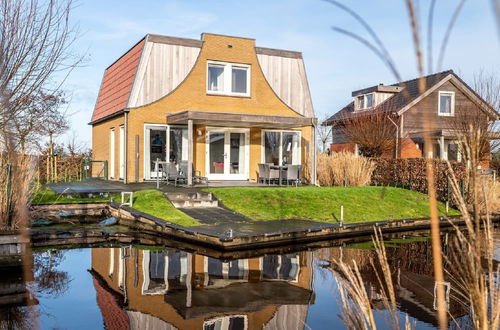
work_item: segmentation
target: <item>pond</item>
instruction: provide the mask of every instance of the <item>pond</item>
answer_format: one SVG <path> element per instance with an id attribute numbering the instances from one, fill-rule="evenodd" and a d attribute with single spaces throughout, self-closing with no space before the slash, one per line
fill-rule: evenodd
<path id="1" fill-rule="evenodd" d="M 370 265 L 370 258 L 374 257 L 373 245 L 368 240 L 339 247 L 327 247 L 303 250 L 290 248 L 283 254 L 255 254 L 239 259 L 219 259 L 198 250 L 128 244 L 106 244 L 99 247 L 84 247 L 60 249 L 38 248 L 33 252 L 33 265 L 28 274 L 32 279 L 23 283 L 23 267 L 3 267 L 0 271 L 0 328 L 30 328 L 37 324 L 42 329 L 174 329 L 234 330 L 242 329 L 331 329 L 344 328 L 340 318 L 338 280 L 341 276 L 335 260 L 356 260 L 365 281 L 365 286 L 382 329 L 385 325 L 379 285 Z M 395 277 L 397 301 L 401 319 L 407 314 L 419 329 L 434 329 L 438 325 L 434 308 L 434 282 L 432 276 L 431 246 L 426 233 L 417 235 L 399 234 L 386 239 L 387 255 Z M 469 321 L 467 307 L 451 295 L 449 303 L 449 314 L 462 326 Z M 500 231 L 496 230 L 497 252 L 500 252 Z M 452 233 L 443 234 L 443 243 L 447 241 Z"/>

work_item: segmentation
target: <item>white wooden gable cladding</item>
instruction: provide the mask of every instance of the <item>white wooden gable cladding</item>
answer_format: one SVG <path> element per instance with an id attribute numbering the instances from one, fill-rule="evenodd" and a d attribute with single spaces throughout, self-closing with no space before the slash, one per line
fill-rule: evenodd
<path id="1" fill-rule="evenodd" d="M 300 114 L 306 117 L 314 117 L 314 112 L 303 60 L 302 58 L 295 58 L 269 55 L 265 54 L 257 54 L 258 60 L 265 77 L 274 91 L 281 100 L 291 108 Z"/>
<path id="2" fill-rule="evenodd" d="M 158 100 L 168 94 L 180 85 L 187 76 L 193 67 L 197 59 L 201 48 L 161 43 L 148 41 L 145 46 L 136 76 L 130 98 L 128 107 L 132 108 L 143 106 Z"/>

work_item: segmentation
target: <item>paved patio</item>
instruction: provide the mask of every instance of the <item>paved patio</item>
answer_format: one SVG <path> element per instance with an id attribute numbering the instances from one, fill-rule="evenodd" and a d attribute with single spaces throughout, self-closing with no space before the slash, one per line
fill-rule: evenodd
<path id="1" fill-rule="evenodd" d="M 157 185 L 156 181 L 152 181 L 139 183 L 133 183 L 125 184 L 119 181 L 111 181 L 96 179 L 89 179 L 84 181 L 68 182 L 63 182 L 46 184 L 46 187 L 58 194 L 76 194 L 99 193 L 118 193 L 124 191 L 136 191 L 150 189 L 156 189 Z M 199 184 L 190 187 L 186 185 L 178 185 L 168 184 L 160 181 L 159 190 L 163 192 L 195 192 L 208 187 L 265 187 L 269 185 L 259 183 L 244 181 L 214 181 L 207 184 Z"/>

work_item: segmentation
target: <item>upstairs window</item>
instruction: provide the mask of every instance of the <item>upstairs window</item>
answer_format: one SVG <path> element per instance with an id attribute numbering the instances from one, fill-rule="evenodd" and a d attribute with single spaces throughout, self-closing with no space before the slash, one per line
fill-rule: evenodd
<path id="1" fill-rule="evenodd" d="M 236 96 L 249 96 L 250 94 L 249 90 L 250 82 L 250 65 L 231 63 L 210 61 L 208 62 L 207 77 L 207 93 L 210 94 L 229 95 Z"/>
<path id="2" fill-rule="evenodd" d="M 438 115 L 441 116 L 453 116 L 454 114 L 455 96 L 455 92 L 441 91 L 439 92 L 438 109 Z"/>
<path id="3" fill-rule="evenodd" d="M 361 95 L 357 97 L 357 102 L 358 110 L 363 110 L 372 108 L 374 105 L 374 101 L 373 94 L 371 93 L 369 94 Z"/>

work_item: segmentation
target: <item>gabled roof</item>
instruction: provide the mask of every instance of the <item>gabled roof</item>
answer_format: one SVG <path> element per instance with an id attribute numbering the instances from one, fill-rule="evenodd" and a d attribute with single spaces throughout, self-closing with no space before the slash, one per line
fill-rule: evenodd
<path id="1" fill-rule="evenodd" d="M 381 103 L 373 109 L 355 112 L 354 109 L 354 100 L 325 121 L 322 125 L 330 125 L 335 122 L 350 118 L 359 115 L 364 115 L 378 111 L 390 113 L 396 113 L 419 98 L 422 95 L 451 74 L 454 75 L 453 71 L 449 70 L 423 77 L 425 81 L 425 90 L 422 92 L 419 91 L 419 78 L 414 79 L 390 85 L 394 87 L 401 87 L 402 90 Z M 368 90 L 374 89 L 376 86 L 365 89 Z"/>
<path id="2" fill-rule="evenodd" d="M 92 122 L 109 116 L 126 108 L 132 88 L 133 83 L 145 41 L 144 37 L 128 51 L 106 69 L 103 78 L 92 118 Z"/>
<path id="3" fill-rule="evenodd" d="M 98 96 L 90 124 L 94 124 L 135 108 L 150 104 L 166 96 L 180 85 L 189 74 L 196 63 L 204 41 L 204 33 L 201 40 L 148 34 L 105 70 Z M 260 47 L 254 47 L 263 74 L 278 97 L 290 108 L 300 114 L 307 117 L 314 117 L 314 112 L 301 52 Z M 292 93 L 294 87 L 300 89 L 300 93 Z M 282 72 L 285 68 L 291 72 Z M 155 80 L 151 81 L 153 75 Z"/>

